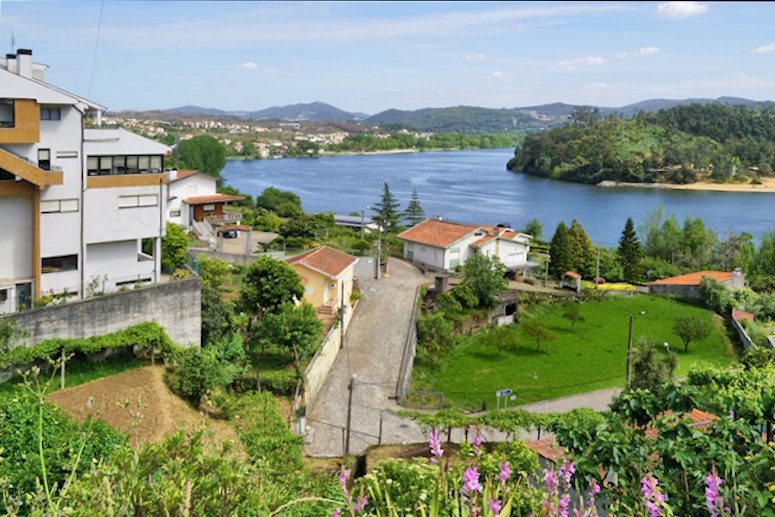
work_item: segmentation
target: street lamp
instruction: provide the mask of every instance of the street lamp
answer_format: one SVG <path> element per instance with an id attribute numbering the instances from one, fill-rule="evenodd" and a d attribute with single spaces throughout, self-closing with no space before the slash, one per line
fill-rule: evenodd
<path id="1" fill-rule="evenodd" d="M 367 206 L 366 206 L 362 208 L 361 225 L 361 234 L 360 239 L 363 240 L 364 238 L 364 223 L 365 213 L 365 209 L 369 208 L 368 204 Z"/>

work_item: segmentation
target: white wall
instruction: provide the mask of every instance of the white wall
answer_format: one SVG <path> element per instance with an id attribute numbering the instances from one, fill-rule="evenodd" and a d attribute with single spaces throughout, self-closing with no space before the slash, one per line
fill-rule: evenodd
<path id="1" fill-rule="evenodd" d="M 0 221 L 2 225 L 0 229 L 0 267 L 0 284 L 6 283 L 2 280 L 32 279 L 32 196 L 2 196 L 0 204 Z"/>
<path id="2" fill-rule="evenodd" d="M 123 241 L 88 245 L 86 254 L 85 281 L 87 285 L 94 279 L 98 279 L 99 292 L 104 288 L 106 292 L 114 292 L 117 283 L 138 281 L 138 279 L 155 278 L 155 261 L 138 260 L 139 244 L 137 240 Z M 107 280 L 103 279 L 107 274 Z"/>
<path id="3" fill-rule="evenodd" d="M 166 208 L 166 195 L 163 187 L 155 186 L 148 187 L 130 187 L 90 189 L 85 192 L 84 207 L 84 234 L 87 244 L 161 236 L 165 223 L 158 204 L 162 204 L 161 211 Z M 134 195 L 149 196 L 156 196 L 157 206 L 140 206 L 120 208 L 121 198 Z"/>

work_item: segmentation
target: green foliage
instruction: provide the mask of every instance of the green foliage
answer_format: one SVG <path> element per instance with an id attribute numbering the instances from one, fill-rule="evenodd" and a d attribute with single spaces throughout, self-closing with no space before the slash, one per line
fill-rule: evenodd
<path id="1" fill-rule="evenodd" d="M 278 212 L 278 207 L 283 204 L 294 206 L 301 209 L 301 200 L 299 196 L 289 191 L 282 191 L 273 187 L 267 187 L 256 199 L 256 207 L 263 208 L 274 212 Z"/>
<path id="2" fill-rule="evenodd" d="M 221 294 L 210 286 L 203 284 L 201 294 L 201 342 L 203 346 L 219 340 L 228 332 L 231 326 L 233 317 L 233 308 L 232 303 L 224 299 Z"/>
<path id="3" fill-rule="evenodd" d="M 487 331 L 487 339 L 492 347 L 497 349 L 497 355 L 500 356 L 501 352 L 509 348 L 515 348 L 518 346 L 518 342 L 516 338 L 516 334 L 513 329 L 507 326 L 497 326 Z"/>
<path id="4" fill-rule="evenodd" d="M 498 296 L 508 289 L 508 281 L 505 275 L 506 269 L 496 256 L 490 257 L 477 253 L 467 259 L 463 268 L 463 279 L 462 284 L 466 286 L 471 290 L 478 300 L 480 307 L 487 308 L 495 307 L 498 303 Z"/>
<path id="5" fill-rule="evenodd" d="M 645 337 L 640 337 L 639 346 L 633 350 L 632 357 L 632 365 L 633 375 L 630 386 L 634 389 L 641 389 L 648 390 L 656 394 L 660 394 L 664 383 L 672 381 L 678 361 L 677 355 L 673 353 L 668 353 L 667 356 L 659 354 L 657 345 L 653 342 L 648 341 Z"/>
<path id="6" fill-rule="evenodd" d="M 0 321 L 0 364 L 2 364 L 2 357 L 9 353 L 13 349 L 20 345 L 20 341 L 26 336 L 26 331 L 17 325 L 15 320 L 11 318 L 2 318 Z"/>
<path id="7" fill-rule="evenodd" d="M 141 349 L 161 351 L 163 355 L 170 356 L 180 348 L 170 340 L 163 328 L 154 322 L 146 322 L 109 334 L 87 338 L 76 338 L 72 339 L 56 338 L 45 340 L 35 345 L 27 347 L 17 347 L 0 357 L 0 361 L 5 361 L 17 364 L 30 364 L 36 361 L 45 361 L 58 358 L 63 353 L 67 356 L 74 354 L 91 354 L 102 350 L 136 346 Z"/>
<path id="8" fill-rule="evenodd" d="M 300 360 L 311 357 L 316 351 L 322 337 L 323 323 L 317 316 L 315 309 L 311 304 L 304 302 L 297 307 L 293 303 L 287 302 L 276 308 L 271 312 L 265 313 L 254 329 L 252 343 L 261 345 L 262 349 L 268 345 L 272 345 L 292 351 L 294 355 L 294 360 L 297 370 L 297 376 L 301 379 L 303 375 L 300 369 Z"/>
<path id="9" fill-rule="evenodd" d="M 387 182 L 385 182 L 383 192 L 379 200 L 371 206 L 374 213 L 372 218 L 380 227 L 383 233 L 384 244 L 383 245 L 383 253 L 387 253 L 389 234 L 398 227 L 401 216 L 399 209 L 400 204 L 390 190 Z"/>
<path id="10" fill-rule="evenodd" d="M 243 277 L 242 286 L 239 293 L 239 302 L 243 310 L 254 316 L 261 315 L 267 311 L 271 312 L 286 302 L 291 302 L 293 298 L 302 299 L 304 291 L 299 274 L 285 261 L 266 256 L 260 256 L 249 265 Z"/>
<path id="11" fill-rule="evenodd" d="M 458 284 L 450 290 L 450 294 L 459 302 L 462 308 L 467 309 L 475 309 L 479 304 L 479 300 L 471 287 L 466 284 Z"/>
<path id="12" fill-rule="evenodd" d="M 571 324 L 571 330 L 575 329 L 575 324 L 579 322 L 583 322 L 584 318 L 581 312 L 579 303 L 573 302 L 572 301 L 565 304 L 565 307 L 562 316 L 565 319 Z"/>
<path id="13" fill-rule="evenodd" d="M 200 171 L 211 176 L 220 177 L 220 172 L 225 166 L 226 162 L 225 151 L 222 145 L 214 137 L 207 135 L 199 135 L 187 140 L 183 140 L 179 143 L 181 168 L 196 170 Z"/>
<path id="14" fill-rule="evenodd" d="M 439 358 L 452 349 L 456 342 L 451 322 L 445 316 L 441 311 L 423 316 L 417 318 L 418 348 L 418 355 L 420 359 L 431 365 L 436 365 Z"/>
<path id="15" fill-rule="evenodd" d="M 551 258 L 548 269 L 549 275 L 559 280 L 567 272 L 572 270 L 573 266 L 569 241 L 568 236 L 568 228 L 562 220 L 558 225 L 551 240 L 549 251 Z"/>
<path id="16" fill-rule="evenodd" d="M 193 346 L 179 354 L 178 363 L 173 372 L 168 375 L 168 381 L 172 390 L 190 402 L 195 408 L 199 407 L 201 401 L 205 396 L 219 388 L 223 388 L 227 386 L 245 369 L 234 362 L 234 353 L 230 346 L 232 342 L 228 339 L 223 339 L 221 347 L 211 346 L 204 348 Z"/>
<path id="17" fill-rule="evenodd" d="M 556 340 L 559 336 L 548 327 L 543 321 L 537 319 L 533 319 L 522 324 L 522 333 L 529 339 L 536 342 L 536 352 L 539 352 L 541 344 L 550 341 Z"/>
<path id="18" fill-rule="evenodd" d="M 231 266 L 221 259 L 217 258 L 210 259 L 207 255 L 203 255 L 198 258 L 200 265 L 200 275 L 203 288 L 208 287 L 217 291 L 221 290 L 224 286 L 230 282 L 232 275 Z"/>
<path id="19" fill-rule="evenodd" d="M 570 263 L 571 265 L 570 270 L 577 272 L 582 275 L 591 276 L 595 270 L 595 266 L 596 250 L 580 222 L 574 218 L 570 227 L 567 232 L 567 239 Z"/>
<path id="20" fill-rule="evenodd" d="M 251 195 L 244 193 L 240 191 L 236 188 L 228 185 L 217 186 L 217 192 L 223 194 L 244 197 L 245 199 L 232 202 L 234 204 L 241 207 L 251 207 L 255 205 L 255 203 Z"/>
<path id="21" fill-rule="evenodd" d="M 722 284 L 712 277 L 705 276 L 700 279 L 699 291 L 701 300 L 705 306 L 719 314 L 726 315 L 732 308 L 732 299 L 729 290 Z"/>
<path id="22" fill-rule="evenodd" d="M 674 329 L 675 333 L 680 337 L 684 345 L 684 352 L 688 354 L 688 346 L 693 341 L 701 341 L 705 339 L 710 335 L 712 328 L 711 323 L 709 320 L 698 315 L 692 315 L 680 313 L 675 318 Z"/>
<path id="23" fill-rule="evenodd" d="M 619 246 L 617 252 L 622 268 L 622 276 L 625 281 L 632 283 L 641 281 L 642 277 L 640 244 L 635 233 L 634 224 L 632 218 L 628 218 L 621 236 L 619 240 Z"/>
<path id="24" fill-rule="evenodd" d="M 189 245 L 189 239 L 182 227 L 167 221 L 165 234 L 162 238 L 161 247 L 161 257 L 162 267 L 166 270 L 171 271 L 183 267 L 186 261 L 186 252 Z"/>
<path id="25" fill-rule="evenodd" d="M 416 188 L 415 188 L 408 204 L 402 215 L 408 226 L 414 226 L 425 220 L 425 214 L 420 203 L 419 198 Z"/>

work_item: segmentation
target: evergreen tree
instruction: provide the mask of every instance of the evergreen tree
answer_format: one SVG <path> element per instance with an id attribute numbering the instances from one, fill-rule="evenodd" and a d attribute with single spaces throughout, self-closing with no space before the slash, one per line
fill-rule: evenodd
<path id="1" fill-rule="evenodd" d="M 570 256 L 571 269 L 581 274 L 587 274 L 594 270 L 593 267 L 596 256 L 595 248 L 588 236 L 581 223 L 574 218 L 571 226 L 568 230 L 568 244 Z"/>
<path id="2" fill-rule="evenodd" d="M 409 202 L 403 214 L 403 218 L 405 219 L 409 226 L 414 226 L 425 220 L 425 214 L 423 209 L 420 204 L 419 197 L 416 189 L 414 189 Z"/>
<path id="3" fill-rule="evenodd" d="M 400 204 L 390 190 L 387 182 L 385 182 L 383 194 L 378 202 L 374 204 L 373 209 L 375 213 L 373 220 L 379 224 L 382 229 L 384 241 L 383 251 L 387 246 L 389 233 L 393 229 L 398 226 L 400 215 L 399 209 Z"/>
<path id="4" fill-rule="evenodd" d="M 561 221 L 558 225 L 552 238 L 550 243 L 549 252 L 551 258 L 548 269 L 551 276 L 558 279 L 562 277 L 567 271 L 571 270 L 572 266 L 571 259 L 568 236 L 568 228 L 565 223 Z"/>
<path id="5" fill-rule="evenodd" d="M 641 280 L 642 273 L 641 262 L 641 249 L 636 234 L 631 216 L 627 221 L 619 241 L 618 253 L 619 259 L 622 265 L 625 282 L 637 282 Z"/>

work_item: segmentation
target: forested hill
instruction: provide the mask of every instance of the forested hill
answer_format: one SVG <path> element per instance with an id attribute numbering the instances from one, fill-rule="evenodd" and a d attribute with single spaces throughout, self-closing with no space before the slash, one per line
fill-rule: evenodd
<path id="1" fill-rule="evenodd" d="M 527 135 L 522 146 L 515 149 L 515 156 L 507 164 L 507 169 L 566 181 L 595 184 L 605 180 L 639 183 L 692 183 L 700 180 L 722 182 L 747 179 L 755 181 L 761 176 L 770 176 L 775 162 L 775 106 L 771 103 L 748 107 L 741 105 L 731 106 L 718 103 L 704 104 L 694 103 L 652 113 L 642 112 L 632 119 L 620 119 L 613 114 L 604 118 L 597 109 L 576 106 L 567 124 L 544 133 Z"/>

